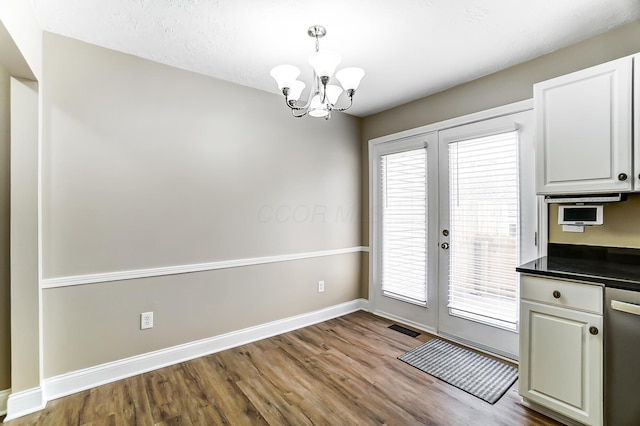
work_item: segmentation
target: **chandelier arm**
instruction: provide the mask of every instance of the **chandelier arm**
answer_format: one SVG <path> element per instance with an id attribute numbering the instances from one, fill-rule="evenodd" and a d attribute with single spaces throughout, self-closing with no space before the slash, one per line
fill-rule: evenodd
<path id="1" fill-rule="evenodd" d="M 302 109 L 298 107 L 297 108 L 296 103 L 298 101 L 293 100 L 289 100 L 285 98 L 285 102 L 288 107 L 293 110 Z"/>
<path id="2" fill-rule="evenodd" d="M 299 111 L 308 109 L 310 105 L 310 101 L 307 101 L 305 105 L 303 106 L 299 106 L 296 104 L 300 101 L 290 100 L 287 102 L 287 106 L 292 110 Z"/>
<path id="3" fill-rule="evenodd" d="M 345 107 L 339 108 L 334 107 L 331 109 L 337 111 L 342 112 L 348 110 L 353 104 L 353 94 L 352 92 L 349 96 L 349 105 Z"/>
<path id="4" fill-rule="evenodd" d="M 295 112 L 297 110 L 303 110 L 302 108 L 294 109 L 292 108 L 291 110 L 292 116 L 296 118 L 300 118 L 306 116 L 308 112 L 308 110 L 304 110 L 304 112 L 300 115 L 296 115 Z"/>
<path id="5" fill-rule="evenodd" d="M 289 100 L 287 96 L 285 94 L 285 103 L 289 108 L 294 109 L 295 107 L 295 105 L 294 105 L 296 101 L 292 100 Z"/>
<path id="6" fill-rule="evenodd" d="M 296 104 L 300 101 L 288 98 L 289 88 L 285 87 L 282 91 L 285 99 L 285 104 L 291 109 L 293 115 L 293 111 L 305 111 L 304 115 L 296 116 L 294 113 L 294 116 L 299 117 L 306 115 L 308 109 L 311 103 L 312 98 L 315 93 L 311 91 L 309 98 L 304 106 L 299 106 Z"/>

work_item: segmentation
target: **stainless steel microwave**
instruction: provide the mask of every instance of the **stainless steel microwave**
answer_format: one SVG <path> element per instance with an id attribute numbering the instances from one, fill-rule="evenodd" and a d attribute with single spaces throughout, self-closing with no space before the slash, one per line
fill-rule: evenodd
<path id="1" fill-rule="evenodd" d="M 603 225 L 603 205 L 559 205 L 558 216 L 558 223 L 561 225 L 575 225 L 579 226 L 598 225 Z"/>

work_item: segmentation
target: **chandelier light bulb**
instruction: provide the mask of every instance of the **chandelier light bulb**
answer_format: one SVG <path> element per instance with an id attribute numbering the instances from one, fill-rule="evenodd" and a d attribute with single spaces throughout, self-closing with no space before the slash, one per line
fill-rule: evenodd
<path id="1" fill-rule="evenodd" d="M 315 54 L 311 55 L 308 61 L 310 65 L 314 68 L 316 75 L 320 77 L 330 77 L 334 75 L 335 70 L 341 61 L 341 57 L 337 53 L 331 52 L 316 52 Z"/>
<path id="2" fill-rule="evenodd" d="M 270 74 L 276 81 L 279 89 L 282 90 L 285 88 L 291 88 L 293 83 L 297 78 L 301 72 L 299 68 L 292 65 L 283 64 L 285 65 L 279 65 L 275 67 L 271 70 Z"/>
<path id="3" fill-rule="evenodd" d="M 323 117 L 327 116 L 329 112 L 327 106 L 322 103 L 321 96 L 318 94 L 313 97 L 310 104 L 308 114 L 313 117 Z"/>
<path id="4" fill-rule="evenodd" d="M 306 86 L 307 85 L 303 82 L 299 80 L 294 80 L 289 89 L 288 98 L 290 100 L 297 101 L 300 97 L 302 93 Z"/>
<path id="5" fill-rule="evenodd" d="M 354 67 L 350 67 L 339 70 L 336 74 L 336 78 L 340 83 L 345 91 L 356 90 L 359 86 L 361 80 L 364 76 L 365 72 L 362 68 Z"/>

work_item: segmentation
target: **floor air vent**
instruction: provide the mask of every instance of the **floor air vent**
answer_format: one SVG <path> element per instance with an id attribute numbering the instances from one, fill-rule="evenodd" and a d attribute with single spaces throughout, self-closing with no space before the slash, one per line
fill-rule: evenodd
<path id="1" fill-rule="evenodd" d="M 392 324 L 388 328 L 399 332 L 412 337 L 414 338 L 420 335 L 421 333 L 411 330 L 396 324 Z"/>

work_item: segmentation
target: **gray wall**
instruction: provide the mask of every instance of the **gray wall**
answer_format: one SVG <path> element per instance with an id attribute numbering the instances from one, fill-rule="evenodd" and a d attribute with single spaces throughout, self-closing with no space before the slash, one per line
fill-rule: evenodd
<path id="1" fill-rule="evenodd" d="M 533 84 L 548 79 L 621 57 L 640 52 L 640 21 L 635 21 L 622 27 L 544 56 L 450 89 L 365 118 L 362 125 L 362 188 L 368 188 L 368 141 L 374 138 L 426 125 L 526 99 L 533 98 Z M 363 211 L 362 232 L 364 245 L 369 245 L 369 219 L 368 212 L 369 194 L 365 189 L 362 200 Z M 368 268 L 363 265 L 361 293 L 365 298 L 368 294 Z"/>
<path id="2" fill-rule="evenodd" d="M 6 273 L 10 273 L 10 303 L 4 288 L 0 305 L 10 304 L 10 344 L 2 345 L 2 350 L 11 350 L 11 392 L 18 392 L 40 386 L 40 295 L 38 278 L 37 209 L 38 202 L 37 193 L 38 136 L 40 128 L 38 106 L 38 92 L 36 80 L 40 75 L 42 50 L 42 32 L 39 28 L 30 3 L 19 0 L 7 0 L 0 3 L 0 64 L 12 78 L 8 84 L 3 78 L 2 88 L 4 109 L 10 92 L 10 158 L 2 169 L 4 173 L 10 173 L 10 200 L 1 207 L 6 213 L 10 208 L 11 214 L 10 234 L 0 238 L 0 245 L 10 247 L 10 265 L 2 269 Z M 7 142 L 6 136 L 7 122 L 3 122 L 3 143 Z M 6 111 L 1 120 L 6 120 Z M 27 79 L 21 82 L 15 78 Z"/>
<path id="3" fill-rule="evenodd" d="M 348 248 L 360 246 L 360 120 L 338 113 L 330 121 L 291 117 L 279 96 L 243 87 L 51 34 L 44 33 L 42 100 L 43 109 L 42 194 L 43 275 L 45 279 Z M 47 377 L 327 307 L 359 297 L 360 253 L 354 253 L 264 265 L 43 290 L 44 358 Z M 154 310 L 155 328 L 139 331 L 139 313 Z M 316 293 L 317 280 L 326 280 L 326 293 Z"/>
<path id="4" fill-rule="evenodd" d="M 0 390 L 5 390 L 11 387 L 11 379 L 10 312 L 10 233 L 10 95 L 10 77 L 6 69 L 0 65 Z"/>
<path id="5" fill-rule="evenodd" d="M 640 194 L 630 194 L 627 201 L 620 203 L 605 204 L 603 210 L 603 226 L 589 226 L 585 228 L 583 233 L 577 233 L 563 232 L 562 226 L 558 224 L 558 205 L 549 205 L 549 241 L 553 243 L 587 245 L 617 247 L 640 248 Z"/>
<path id="6" fill-rule="evenodd" d="M 39 130 L 38 109 L 39 102 L 38 83 L 28 80 L 22 80 L 11 77 L 11 197 L 10 201 L 11 215 L 10 247 L 11 255 L 11 347 L 12 371 L 11 388 L 13 393 L 34 388 L 40 386 L 40 308 L 38 230 L 38 137 Z"/>

